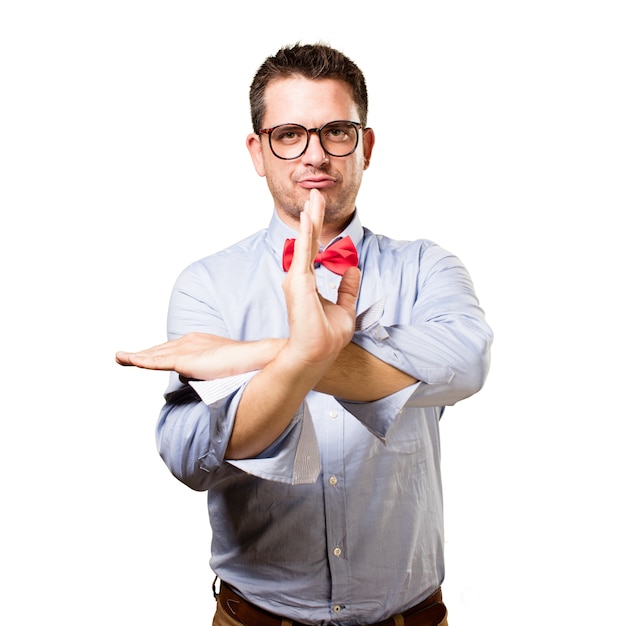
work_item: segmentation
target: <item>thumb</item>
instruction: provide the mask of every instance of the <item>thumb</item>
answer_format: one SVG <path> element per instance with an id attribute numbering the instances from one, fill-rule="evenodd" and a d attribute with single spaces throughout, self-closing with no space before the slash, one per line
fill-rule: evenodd
<path id="1" fill-rule="evenodd" d="M 347 310 L 356 311 L 356 304 L 359 292 L 361 272 L 357 267 L 348 267 L 345 272 L 338 289 L 337 305 L 338 305 Z"/>

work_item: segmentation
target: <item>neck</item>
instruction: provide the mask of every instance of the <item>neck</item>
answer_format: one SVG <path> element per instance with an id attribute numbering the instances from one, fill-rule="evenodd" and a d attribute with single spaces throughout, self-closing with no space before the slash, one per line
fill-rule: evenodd
<path id="1" fill-rule="evenodd" d="M 354 217 L 356 210 L 355 208 L 348 216 L 341 219 L 325 219 L 320 238 L 320 245 L 324 247 L 344 231 Z M 285 224 L 294 230 L 299 230 L 299 212 L 297 217 L 289 213 L 282 211 L 277 208 L 277 214 Z M 327 213 L 326 218 L 329 217 Z"/>

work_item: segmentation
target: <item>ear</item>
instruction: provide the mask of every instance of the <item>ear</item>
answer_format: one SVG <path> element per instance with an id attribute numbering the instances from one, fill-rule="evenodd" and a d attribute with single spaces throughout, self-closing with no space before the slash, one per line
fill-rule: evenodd
<path id="1" fill-rule="evenodd" d="M 372 128 L 365 128 L 363 131 L 363 142 L 364 164 L 364 170 L 368 168 L 369 166 L 372 152 L 375 141 L 375 137 L 374 132 Z"/>
<path id="2" fill-rule="evenodd" d="M 255 133 L 252 133 L 247 136 L 246 145 L 251 157 L 255 169 L 258 175 L 264 177 L 265 175 L 264 159 L 260 136 Z"/>

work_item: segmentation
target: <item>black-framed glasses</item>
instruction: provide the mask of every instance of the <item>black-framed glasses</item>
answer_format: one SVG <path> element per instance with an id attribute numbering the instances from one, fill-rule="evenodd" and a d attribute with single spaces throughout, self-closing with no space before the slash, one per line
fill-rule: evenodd
<path id="1" fill-rule="evenodd" d="M 267 134 L 272 152 L 278 159 L 289 160 L 298 158 L 304 154 L 308 147 L 311 134 L 316 133 L 323 149 L 328 155 L 336 157 L 344 157 L 353 153 L 358 145 L 359 131 L 362 127 L 361 123 L 345 120 L 327 122 L 321 127 L 308 129 L 301 125 L 293 123 L 282 124 L 277 126 L 258 130 L 257 134 Z"/>

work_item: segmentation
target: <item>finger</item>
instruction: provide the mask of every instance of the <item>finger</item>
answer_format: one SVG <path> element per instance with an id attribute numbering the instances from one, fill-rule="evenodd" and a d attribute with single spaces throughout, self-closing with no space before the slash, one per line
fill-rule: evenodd
<path id="1" fill-rule="evenodd" d="M 311 266 L 317 252 L 313 245 L 313 227 L 310 214 L 310 204 L 307 200 L 304 210 L 300 214 L 300 223 L 298 236 L 295 243 L 293 261 L 290 269 L 293 268 L 300 272 L 306 272 Z"/>
<path id="2" fill-rule="evenodd" d="M 116 354 L 116 360 L 118 364 L 125 366 L 137 366 L 139 362 L 144 361 L 147 359 L 151 359 L 158 358 L 158 354 L 161 350 L 161 346 L 154 346 L 156 347 L 134 353 L 122 351 L 118 351 Z"/>
<path id="3" fill-rule="evenodd" d="M 303 254 L 302 263 L 307 263 L 307 267 L 312 264 L 320 248 L 320 238 L 322 232 L 325 208 L 325 201 L 321 193 L 316 189 L 311 189 L 309 198 L 305 203 L 303 211 L 300 216 L 300 229 L 298 239 L 296 242 L 296 248 L 299 246 Z"/>
<path id="4" fill-rule="evenodd" d="M 338 293 L 337 304 L 343 308 L 352 312 L 356 310 L 356 306 L 360 285 L 360 279 L 361 275 L 360 270 L 356 267 L 348 267 L 345 272 L 338 289 Z"/>
<path id="5" fill-rule="evenodd" d="M 141 358 L 148 357 L 153 357 L 166 356 L 176 352 L 181 352 L 184 348 L 184 343 L 186 336 L 158 344 L 149 348 L 133 352 L 127 352 L 121 351 L 116 354 L 122 358 L 127 359 L 131 357 L 137 357 Z"/>
<path id="6" fill-rule="evenodd" d="M 115 356 L 116 361 L 119 365 L 126 366 L 132 366 L 133 364 L 131 360 L 131 356 L 128 352 L 118 351 Z"/>
<path id="7" fill-rule="evenodd" d="M 148 370 L 156 370 L 172 372 L 176 370 L 176 359 L 172 356 L 147 356 L 139 352 L 134 354 L 120 353 L 123 355 L 120 359 L 116 357 L 117 362 L 121 365 L 132 365 Z"/>
<path id="8" fill-rule="evenodd" d="M 138 361 L 141 361 L 141 356 L 138 356 L 142 353 L 132 353 L 121 351 L 116 352 L 116 362 L 121 365 L 126 366 L 137 366 Z"/>
<path id="9" fill-rule="evenodd" d="M 116 360 L 118 364 L 125 366 L 133 366 L 146 369 L 171 371 L 175 370 L 176 362 L 176 354 L 171 351 L 164 352 L 160 351 L 161 345 L 151 349 L 135 353 L 131 353 L 120 351 L 116 354 Z"/>
<path id="10" fill-rule="evenodd" d="M 315 189 L 311 189 L 309 203 L 309 214 L 310 214 L 313 227 L 313 241 L 315 246 L 319 247 L 319 242 L 322 232 L 325 210 L 325 200 L 319 190 Z"/>

